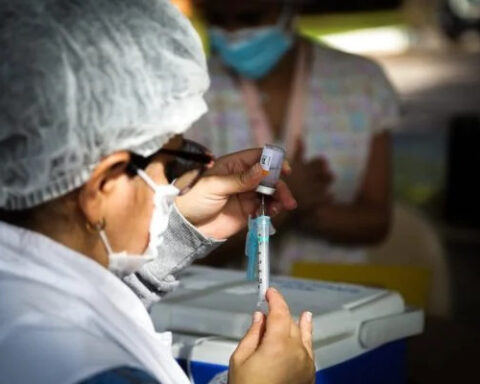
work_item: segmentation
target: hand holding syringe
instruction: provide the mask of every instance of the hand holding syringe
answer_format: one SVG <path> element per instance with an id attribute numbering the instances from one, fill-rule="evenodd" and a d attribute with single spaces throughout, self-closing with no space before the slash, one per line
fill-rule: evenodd
<path id="1" fill-rule="evenodd" d="M 249 261 L 247 272 L 247 279 L 252 280 L 257 276 L 258 280 L 258 298 L 257 307 L 266 309 L 265 296 L 269 286 L 270 272 L 269 236 L 274 233 L 274 230 L 269 216 L 266 215 L 265 204 L 265 195 L 270 196 L 274 194 L 275 190 L 275 186 L 279 178 L 282 168 L 285 152 L 282 148 L 270 145 L 266 145 L 263 150 L 260 162 L 261 166 L 268 174 L 261 182 L 256 191 L 262 195 L 261 200 L 260 215 L 255 219 L 249 219 L 249 231 L 247 237 L 247 244 L 246 251 Z"/>

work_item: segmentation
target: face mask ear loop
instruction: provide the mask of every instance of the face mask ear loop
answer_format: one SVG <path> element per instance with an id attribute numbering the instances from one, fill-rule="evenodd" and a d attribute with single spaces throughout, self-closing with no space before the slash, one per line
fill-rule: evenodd
<path id="1" fill-rule="evenodd" d="M 158 184 L 157 186 L 153 181 L 143 170 L 139 169 L 137 171 L 138 176 L 144 180 L 150 188 L 154 191 L 158 188 Z M 168 184 L 172 186 L 173 186 L 176 188 L 174 184 L 175 183 L 177 179 L 174 179 L 173 181 Z"/>
<path id="2" fill-rule="evenodd" d="M 106 250 L 109 255 L 113 253 L 112 249 L 105 233 L 106 221 L 104 217 L 102 220 L 93 225 L 88 222 L 86 222 L 86 229 L 91 233 L 98 233 L 103 244 Z"/>
<path id="3" fill-rule="evenodd" d="M 99 235 L 101 240 L 104 245 L 106 250 L 109 255 L 113 253 L 113 251 L 110 245 L 105 232 L 103 229 L 99 231 Z"/>
<path id="4" fill-rule="evenodd" d="M 156 190 L 157 186 L 153 181 L 143 170 L 139 169 L 137 169 L 137 173 L 140 178 L 147 183 L 148 186 L 154 191 Z"/>

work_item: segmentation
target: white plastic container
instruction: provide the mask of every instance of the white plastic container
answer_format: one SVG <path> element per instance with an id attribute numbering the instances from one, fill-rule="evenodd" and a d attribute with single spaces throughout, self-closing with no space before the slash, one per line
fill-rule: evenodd
<path id="1" fill-rule="evenodd" d="M 341 383 L 396 384 L 405 383 L 405 338 L 423 332 L 423 311 L 406 308 L 401 296 L 397 292 L 351 285 L 281 277 L 272 277 L 270 284 L 280 290 L 287 300 L 293 315 L 297 317 L 306 309 L 313 313 L 313 336 L 317 373 L 317 383 Z M 171 330 L 174 334 L 174 355 L 192 375 L 196 384 L 208 383 L 218 372 L 227 369 L 230 356 L 238 342 L 250 325 L 257 298 L 257 287 L 255 282 L 246 282 L 242 272 L 194 266 L 186 270 L 180 278 L 181 287 L 153 307 L 151 314 L 157 331 Z"/>

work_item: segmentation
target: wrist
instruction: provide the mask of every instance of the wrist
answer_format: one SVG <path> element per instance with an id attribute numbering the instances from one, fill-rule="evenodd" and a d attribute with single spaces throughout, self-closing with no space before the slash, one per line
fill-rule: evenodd
<path id="1" fill-rule="evenodd" d="M 206 242 L 221 243 L 225 241 L 225 239 L 217 239 L 208 229 L 201 225 L 199 226 L 195 225 L 195 223 L 182 213 L 181 209 L 178 206 L 176 202 L 172 209 L 175 210 L 175 214 L 182 220 L 184 226 L 188 227 L 192 233 L 195 233 L 198 238 L 202 241 Z"/>
<path id="2" fill-rule="evenodd" d="M 228 239 L 227 238 L 219 237 L 218 234 L 220 231 L 214 228 L 212 228 L 210 224 L 205 224 L 207 225 L 200 225 L 195 227 L 195 228 L 200 234 L 206 238 L 210 239 L 213 241 L 220 242 L 220 243 L 224 242 Z"/>

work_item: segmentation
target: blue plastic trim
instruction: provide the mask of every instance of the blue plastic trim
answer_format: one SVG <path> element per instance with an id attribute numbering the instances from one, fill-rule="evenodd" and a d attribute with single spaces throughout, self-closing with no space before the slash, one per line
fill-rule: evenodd
<path id="1" fill-rule="evenodd" d="M 382 346 L 347 361 L 317 372 L 316 377 L 316 384 L 405 384 L 407 380 L 406 375 L 406 340 L 399 340 Z M 208 384 L 211 379 L 220 372 L 225 371 L 228 367 L 221 365 L 198 362 L 191 362 L 190 368 L 196 384 Z M 185 369 L 187 364 L 185 360 L 180 359 L 178 363 Z"/>

